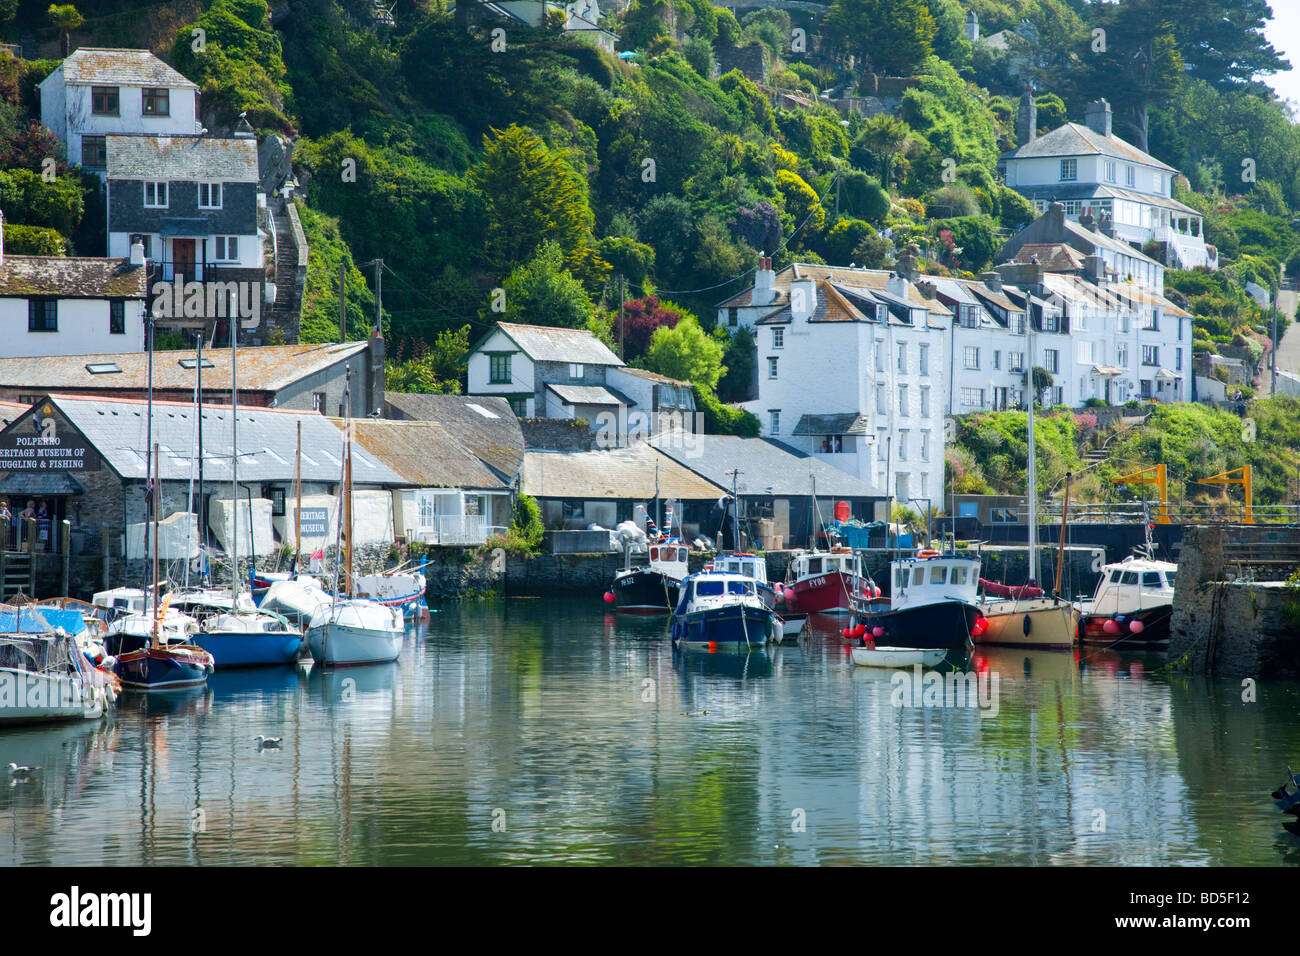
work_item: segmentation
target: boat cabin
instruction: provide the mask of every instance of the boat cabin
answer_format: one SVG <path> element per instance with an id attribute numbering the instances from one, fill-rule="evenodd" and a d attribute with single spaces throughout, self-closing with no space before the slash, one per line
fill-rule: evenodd
<path id="1" fill-rule="evenodd" d="M 680 580 L 686 577 L 688 573 L 688 558 L 689 552 L 686 546 L 678 544 L 659 544 L 649 546 L 649 565 L 652 570 L 658 571 L 675 580 Z"/>
<path id="2" fill-rule="evenodd" d="M 754 579 L 763 584 L 768 583 L 765 559 L 762 555 L 747 553 L 727 553 L 716 556 L 712 563 L 712 571 L 740 575 Z"/>
<path id="3" fill-rule="evenodd" d="M 146 595 L 142 590 L 133 588 L 119 588 L 106 591 L 98 592 L 93 595 L 93 606 L 112 612 L 118 616 L 130 614 L 144 614 L 146 607 Z"/>
<path id="4" fill-rule="evenodd" d="M 1120 563 L 1104 566 L 1089 612 L 1103 615 L 1124 614 L 1142 609 L 1172 604 L 1177 566 L 1171 563 L 1130 556 Z"/>
<path id="5" fill-rule="evenodd" d="M 891 562 L 891 603 L 893 608 L 927 605 L 952 600 L 975 604 L 981 563 L 979 559 L 944 555 L 945 556 L 905 558 Z"/>
<path id="6" fill-rule="evenodd" d="M 791 561 L 788 579 L 796 581 L 817 576 L 838 573 L 848 576 L 856 576 L 859 572 L 859 563 L 858 556 L 848 548 L 842 551 L 828 552 L 806 552 L 795 556 Z"/>

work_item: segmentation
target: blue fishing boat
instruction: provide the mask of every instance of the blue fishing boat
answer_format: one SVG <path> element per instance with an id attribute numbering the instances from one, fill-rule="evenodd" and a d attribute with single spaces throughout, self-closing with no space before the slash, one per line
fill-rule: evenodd
<path id="1" fill-rule="evenodd" d="M 124 688 L 154 691 L 177 689 L 204 684 L 215 669 L 212 656 L 200 648 L 190 645 L 164 647 L 148 647 L 121 655 L 117 660 L 114 669 Z"/>
<path id="2" fill-rule="evenodd" d="M 671 627 L 672 641 L 679 646 L 719 646 L 764 647 L 769 640 L 780 640 L 780 632 L 775 613 L 760 596 L 757 583 L 752 577 L 713 571 L 691 575 L 681 581 L 679 602 L 674 612 Z"/>
<path id="3" fill-rule="evenodd" d="M 203 622 L 193 640 L 195 644 L 210 653 L 216 666 L 222 669 L 294 664 L 297 660 L 304 639 L 301 631 L 291 626 L 284 618 L 270 613 L 241 611 L 214 615 Z"/>

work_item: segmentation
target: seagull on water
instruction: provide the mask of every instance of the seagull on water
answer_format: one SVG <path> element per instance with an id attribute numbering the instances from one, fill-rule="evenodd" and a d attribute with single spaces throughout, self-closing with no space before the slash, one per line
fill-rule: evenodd
<path id="1" fill-rule="evenodd" d="M 23 766 L 10 762 L 8 766 L 10 776 L 16 781 L 26 781 L 31 779 L 33 775 L 40 769 L 39 767 Z"/>
<path id="2" fill-rule="evenodd" d="M 258 735 L 257 738 L 259 750 L 266 749 L 282 749 L 283 738 L 268 738 L 262 735 Z"/>

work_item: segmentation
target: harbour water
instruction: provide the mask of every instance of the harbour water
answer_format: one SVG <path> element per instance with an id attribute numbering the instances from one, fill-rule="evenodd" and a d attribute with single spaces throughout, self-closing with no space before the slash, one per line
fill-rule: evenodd
<path id="1" fill-rule="evenodd" d="M 1300 759 L 1300 684 L 1261 682 L 1246 702 L 1240 682 L 1172 676 L 1159 658 L 1104 652 L 980 651 L 972 666 L 996 680 L 996 708 L 899 705 L 892 674 L 853 667 L 832 620 L 792 645 L 745 654 L 673 653 L 664 620 L 614 616 L 598 599 L 473 602 L 439 610 L 428 626 L 411 630 L 397 664 L 323 672 L 320 668 L 217 673 L 206 688 L 163 695 L 126 695 L 115 717 L 101 724 L 0 732 L 0 762 L 41 767 L 31 782 L 0 781 L 0 865 L 351 864 L 1121 864 L 1300 865 L 1300 839 L 1285 833 L 1268 795 Z M 258 735 L 283 738 L 282 750 L 258 750 Z"/>

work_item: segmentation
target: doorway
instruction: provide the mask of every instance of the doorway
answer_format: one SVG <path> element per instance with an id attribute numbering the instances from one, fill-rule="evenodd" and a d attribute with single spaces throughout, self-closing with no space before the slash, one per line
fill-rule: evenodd
<path id="1" fill-rule="evenodd" d="M 195 240 L 191 238 L 177 238 L 172 240 L 173 262 L 173 269 L 174 277 L 184 276 L 187 280 L 200 278 L 195 273 L 195 263 L 196 259 Z"/>

